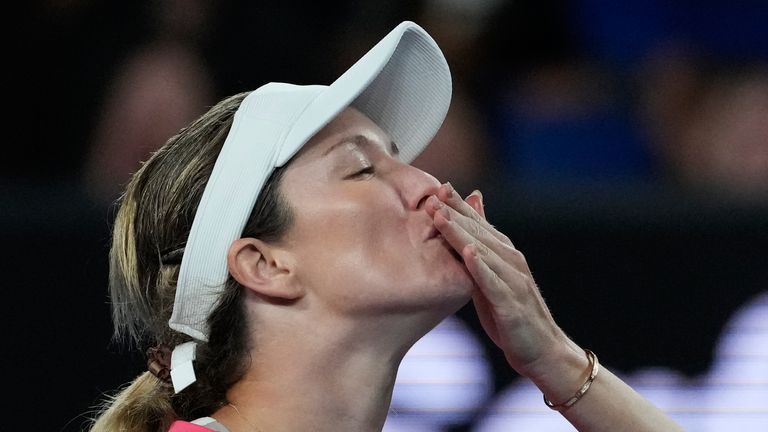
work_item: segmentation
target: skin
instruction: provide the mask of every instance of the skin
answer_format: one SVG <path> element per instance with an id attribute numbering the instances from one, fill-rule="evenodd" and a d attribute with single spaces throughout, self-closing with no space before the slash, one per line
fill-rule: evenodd
<path id="1" fill-rule="evenodd" d="M 290 163 L 280 188 L 296 218 L 286 237 L 276 244 L 243 237 L 231 245 L 228 257 L 229 272 L 247 289 L 246 301 L 252 332 L 252 363 L 244 379 L 232 386 L 227 397 L 238 409 L 226 405 L 212 415 L 232 431 L 380 431 L 387 416 L 398 365 L 411 345 L 447 316 L 472 299 L 488 336 L 504 351 L 512 368 L 531 379 L 554 402 L 567 400 L 584 380 L 589 365 L 583 351 L 565 336 L 553 320 L 536 287 L 522 253 L 485 220 L 481 193 L 475 192 L 465 199 L 430 175 L 399 160 L 388 136 L 363 114 L 348 108 L 314 137 Z M 581 430 L 677 430 L 673 422 L 607 371 L 603 370 L 588 394 L 564 415 Z"/>
<path id="2" fill-rule="evenodd" d="M 455 249 L 460 251 L 477 287 L 473 299 L 481 323 L 488 336 L 504 351 L 507 361 L 517 372 L 533 381 L 547 398 L 557 404 L 568 400 L 585 381 L 591 368 L 583 350 L 566 336 L 554 321 L 539 292 L 524 256 L 515 248 L 510 239 L 486 221 L 481 194 L 475 191 L 463 201 L 447 183 L 441 188 L 436 196 L 428 198 L 428 208 L 434 219 L 435 225 Z M 580 431 L 682 431 L 681 427 L 605 368 L 601 366 L 601 371 L 586 394 L 575 405 L 562 411 L 562 415 Z"/>
<path id="3" fill-rule="evenodd" d="M 294 278 L 311 297 L 307 301 L 317 305 L 323 313 L 345 316 L 409 315 L 413 312 L 437 310 L 436 318 L 446 311 L 456 309 L 468 301 L 473 285 L 465 268 L 445 242 L 427 240 L 434 224 L 425 209 L 426 198 L 438 191 L 440 184 L 434 177 L 399 160 L 389 137 L 369 119 L 355 109 L 348 109 L 314 138 L 291 163 L 281 189 L 295 210 L 295 223 L 282 245 L 300 265 L 295 268 Z"/>

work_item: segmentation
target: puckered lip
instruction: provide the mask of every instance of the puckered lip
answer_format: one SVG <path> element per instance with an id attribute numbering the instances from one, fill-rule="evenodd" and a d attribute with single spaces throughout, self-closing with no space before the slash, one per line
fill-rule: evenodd
<path id="1" fill-rule="evenodd" d="M 441 241 L 455 259 L 460 262 L 463 262 L 463 259 L 459 253 L 459 252 L 454 249 L 442 235 L 438 229 L 432 226 L 425 237 L 424 242 L 434 239 Z"/>

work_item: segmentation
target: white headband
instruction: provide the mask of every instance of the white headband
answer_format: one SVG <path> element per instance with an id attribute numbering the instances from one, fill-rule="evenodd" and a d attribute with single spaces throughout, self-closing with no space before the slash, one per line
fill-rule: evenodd
<path id="1" fill-rule="evenodd" d="M 410 162 L 424 149 L 434 136 L 445 118 L 451 99 L 451 76 L 446 60 L 434 40 L 418 25 L 407 21 L 397 26 L 330 86 L 313 85 L 303 86 L 281 83 L 269 83 L 250 93 L 242 102 L 234 117 L 233 123 L 206 186 L 187 240 L 181 264 L 170 327 L 197 340 L 208 341 L 207 319 L 216 304 L 228 277 L 227 254 L 232 242 L 240 237 L 264 184 L 276 167 L 281 167 L 314 135 L 347 107 L 352 105 L 370 118 L 397 142 L 402 160 Z M 189 363 L 195 357 L 187 355 Z"/>

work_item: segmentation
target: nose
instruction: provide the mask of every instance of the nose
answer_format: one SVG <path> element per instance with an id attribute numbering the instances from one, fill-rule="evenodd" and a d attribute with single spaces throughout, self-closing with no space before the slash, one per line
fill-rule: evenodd
<path id="1" fill-rule="evenodd" d="M 393 177 L 393 181 L 402 199 L 405 206 L 410 210 L 418 210 L 422 208 L 427 198 L 431 195 L 436 194 L 441 184 L 434 176 L 424 171 L 409 164 L 403 163 L 398 163 L 398 166 Z"/>

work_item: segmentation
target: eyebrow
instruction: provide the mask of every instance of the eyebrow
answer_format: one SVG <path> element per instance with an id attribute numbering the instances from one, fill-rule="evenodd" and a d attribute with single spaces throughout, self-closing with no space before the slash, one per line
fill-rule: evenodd
<path id="1" fill-rule="evenodd" d="M 328 148 L 323 152 L 321 156 L 323 157 L 330 153 L 339 147 L 343 144 L 351 143 L 357 146 L 362 147 L 366 147 L 373 144 L 370 140 L 364 136 L 359 134 L 352 136 L 346 137 L 342 139 Z M 398 147 L 394 141 L 390 141 L 388 152 L 391 156 L 395 156 L 399 155 L 400 151 Z"/>

